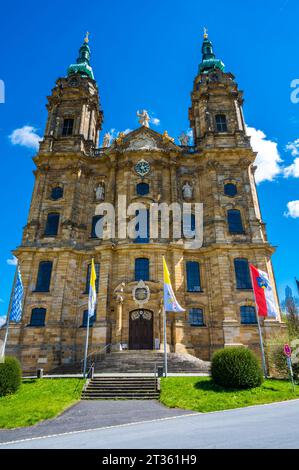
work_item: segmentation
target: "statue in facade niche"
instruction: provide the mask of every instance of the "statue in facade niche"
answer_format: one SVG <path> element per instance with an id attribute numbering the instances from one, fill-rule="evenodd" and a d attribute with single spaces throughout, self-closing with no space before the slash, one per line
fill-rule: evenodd
<path id="1" fill-rule="evenodd" d="M 146 110 L 142 110 L 142 112 L 137 111 L 137 117 L 139 118 L 138 121 L 141 126 L 145 126 L 145 127 L 149 128 L 149 124 L 150 118 L 148 112 Z"/>
<path id="2" fill-rule="evenodd" d="M 105 198 L 105 188 L 103 183 L 100 183 L 96 189 L 95 187 L 95 192 L 97 202 L 98 201 L 103 201 Z"/>
<path id="3" fill-rule="evenodd" d="M 183 198 L 186 199 L 192 199 L 193 195 L 193 188 L 187 180 L 183 186 L 182 188 Z"/>
<path id="4" fill-rule="evenodd" d="M 111 141 L 111 137 L 112 137 L 110 133 L 108 132 L 104 135 L 103 142 L 103 148 L 108 148 L 110 145 Z"/>
<path id="5" fill-rule="evenodd" d="M 178 138 L 179 142 L 180 142 L 181 146 L 188 146 L 189 144 L 190 139 L 188 135 L 184 132 L 182 132 Z"/>

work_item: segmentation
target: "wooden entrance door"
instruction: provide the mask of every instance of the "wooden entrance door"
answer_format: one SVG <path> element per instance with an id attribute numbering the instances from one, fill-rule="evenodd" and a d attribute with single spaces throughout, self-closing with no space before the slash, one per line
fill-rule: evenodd
<path id="1" fill-rule="evenodd" d="M 129 350 L 153 350 L 153 312 L 149 310 L 141 309 L 130 312 L 129 321 Z"/>

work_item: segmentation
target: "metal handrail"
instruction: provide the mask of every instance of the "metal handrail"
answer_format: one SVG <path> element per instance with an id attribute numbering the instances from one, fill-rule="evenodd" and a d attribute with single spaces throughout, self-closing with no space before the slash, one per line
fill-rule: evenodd
<path id="1" fill-rule="evenodd" d="M 113 344 L 109 343 L 99 351 L 95 351 L 91 353 L 87 356 L 87 364 L 89 364 L 89 371 L 91 367 L 94 367 L 95 369 L 98 360 L 100 359 L 101 360 L 103 355 L 105 355 L 109 347 L 110 349 L 112 345 Z M 83 371 L 84 362 L 84 358 L 80 361 L 81 365 L 81 371 Z"/>

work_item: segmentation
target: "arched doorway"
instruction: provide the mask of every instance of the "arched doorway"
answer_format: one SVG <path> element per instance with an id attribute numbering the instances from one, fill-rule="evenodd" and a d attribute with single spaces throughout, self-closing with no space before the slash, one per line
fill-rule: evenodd
<path id="1" fill-rule="evenodd" d="M 139 309 L 130 312 L 129 319 L 129 350 L 153 350 L 153 312 L 149 310 L 143 309 Z"/>

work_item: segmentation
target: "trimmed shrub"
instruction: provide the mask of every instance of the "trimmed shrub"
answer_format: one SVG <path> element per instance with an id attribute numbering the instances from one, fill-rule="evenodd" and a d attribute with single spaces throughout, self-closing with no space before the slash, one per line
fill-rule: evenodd
<path id="1" fill-rule="evenodd" d="M 11 357 L 7 356 L 9 357 L 5 357 L 5 362 L 0 364 L 0 396 L 6 396 L 4 395 L 15 393 L 19 388 L 21 384 L 21 380 L 22 374 L 21 367 L 19 361 L 15 357 Z"/>
<path id="2" fill-rule="evenodd" d="M 257 387 L 261 385 L 263 381 L 263 374 L 261 368 L 257 359 L 253 352 L 243 347 L 231 347 L 217 351 L 213 356 L 211 372 L 212 378 L 216 384 L 225 388 L 244 389 L 248 389 Z"/>

